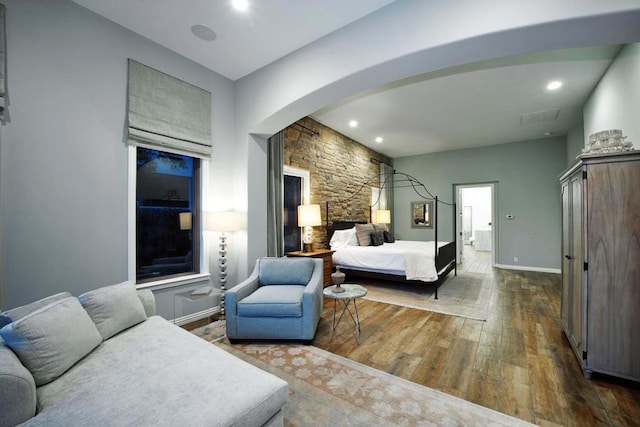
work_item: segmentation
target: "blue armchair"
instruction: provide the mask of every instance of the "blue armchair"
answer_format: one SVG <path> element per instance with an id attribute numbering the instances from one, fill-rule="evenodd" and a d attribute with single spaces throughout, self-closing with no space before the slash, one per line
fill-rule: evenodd
<path id="1" fill-rule="evenodd" d="M 314 337 L 323 310 L 323 263 L 321 259 L 307 258 L 265 258 L 257 259 L 253 272 L 248 279 L 227 291 L 225 297 L 226 334 L 230 341 L 241 339 L 282 339 L 311 341 Z"/>

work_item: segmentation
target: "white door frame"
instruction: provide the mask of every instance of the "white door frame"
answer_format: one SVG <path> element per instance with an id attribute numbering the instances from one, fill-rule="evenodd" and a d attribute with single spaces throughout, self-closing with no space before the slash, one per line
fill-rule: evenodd
<path id="1" fill-rule="evenodd" d="M 463 254 L 462 229 L 462 214 L 463 210 L 462 201 L 462 188 L 487 187 L 491 188 L 491 200 L 490 202 L 492 207 L 491 212 L 491 258 L 492 268 L 496 263 L 496 253 L 498 248 L 496 246 L 496 240 L 498 226 L 496 213 L 497 211 L 497 182 L 479 182 L 481 183 L 458 184 L 454 184 L 454 197 L 456 201 L 456 210 L 458 211 L 456 215 L 456 245 L 457 249 L 456 258 L 456 262 L 459 263 L 463 261 L 462 252 Z"/>

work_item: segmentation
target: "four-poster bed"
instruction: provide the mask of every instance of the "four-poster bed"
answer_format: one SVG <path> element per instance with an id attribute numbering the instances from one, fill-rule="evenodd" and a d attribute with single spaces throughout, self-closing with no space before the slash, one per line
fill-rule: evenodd
<path id="1" fill-rule="evenodd" d="M 326 203 L 327 246 L 335 251 L 333 257 L 333 264 L 348 276 L 372 278 L 405 283 L 430 284 L 434 285 L 434 298 L 438 299 L 438 288 L 446 279 L 452 269 L 457 276 L 456 259 L 455 203 L 446 203 L 431 195 L 424 185 L 409 175 L 394 170 L 392 174 L 382 182 L 381 189 L 388 185 L 394 188 L 410 187 L 426 203 L 433 203 L 432 221 L 434 237 L 433 241 L 414 241 L 396 240 L 387 233 L 384 243 L 374 242 L 374 246 L 364 235 L 366 242 L 358 241 L 364 232 L 366 220 L 357 220 L 330 219 L 329 202 Z M 439 205 L 451 206 L 453 223 L 453 233 L 451 241 L 439 241 L 438 236 L 442 234 L 439 212 Z M 383 224 L 374 224 L 374 233 L 379 233 L 381 227 L 386 228 Z M 369 183 L 364 183 L 355 194 L 362 190 Z M 393 179 L 398 176 L 402 179 Z M 377 201 L 371 204 L 376 206 Z"/>

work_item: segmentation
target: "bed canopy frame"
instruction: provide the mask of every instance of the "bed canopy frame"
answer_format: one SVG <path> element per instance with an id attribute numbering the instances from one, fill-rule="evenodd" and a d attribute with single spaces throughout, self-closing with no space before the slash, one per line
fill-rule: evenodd
<path id="1" fill-rule="evenodd" d="M 405 173 L 394 170 L 387 175 L 381 184 L 377 199 L 369 207 L 369 218 L 373 223 L 373 209 L 379 202 L 384 189 L 411 188 L 421 200 L 434 202 L 434 216 L 433 223 L 435 252 L 436 256 L 435 261 L 438 277 L 433 283 L 435 287 L 435 299 L 438 299 L 438 287 L 444 281 L 451 270 L 457 275 L 456 255 L 457 251 L 456 226 L 456 202 L 450 203 L 439 199 L 437 195 L 433 195 L 424 184 L 414 177 Z M 439 212 L 438 208 L 440 204 L 451 206 L 452 210 L 452 216 L 453 238 L 451 242 L 438 249 L 439 219 Z M 342 220 L 331 221 L 331 227 L 329 217 L 329 200 L 325 205 L 326 241 L 328 246 L 334 231 L 351 228 L 357 224 L 367 223 L 366 221 Z M 414 280 L 408 280 L 398 275 L 368 272 L 348 269 L 343 267 L 340 271 L 357 276 L 414 283 L 428 283 Z M 374 177 L 363 183 L 348 199 L 337 200 L 339 202 L 350 202 L 378 177 Z"/>

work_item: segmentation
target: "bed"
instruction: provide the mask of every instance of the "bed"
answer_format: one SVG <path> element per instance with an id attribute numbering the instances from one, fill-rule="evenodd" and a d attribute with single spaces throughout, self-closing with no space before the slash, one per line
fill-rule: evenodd
<path id="1" fill-rule="evenodd" d="M 330 228 L 328 237 L 331 249 L 335 251 L 332 257 L 334 265 L 349 276 L 364 277 L 420 284 L 430 284 L 435 287 L 434 296 L 438 300 L 438 288 L 446 279 L 452 269 L 456 275 L 456 253 L 455 242 L 411 241 L 387 239 L 388 241 L 375 246 L 369 245 L 363 246 L 358 243 L 355 227 L 363 225 L 361 221 L 334 221 Z"/>

